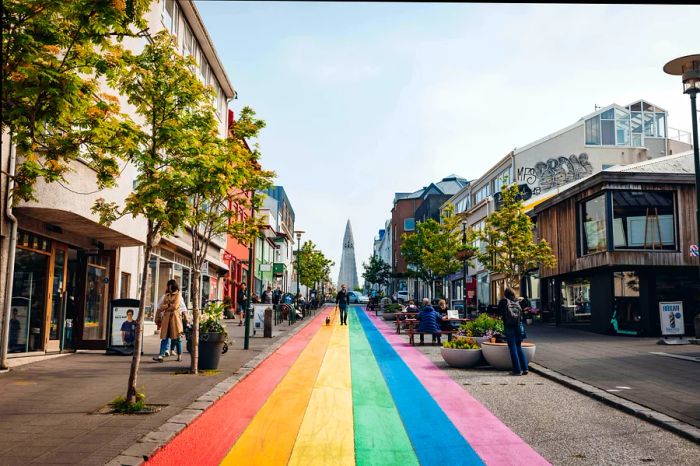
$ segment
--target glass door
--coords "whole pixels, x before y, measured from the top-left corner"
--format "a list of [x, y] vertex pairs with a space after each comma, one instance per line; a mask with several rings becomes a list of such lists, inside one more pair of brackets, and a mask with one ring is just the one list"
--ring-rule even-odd
[[85, 294], [85, 303], [82, 340], [106, 340], [106, 325], [109, 290], [108, 286], [109, 282], [109, 257], [103, 256], [88, 256], [87, 266]]
[[64, 323], [66, 304], [66, 287], [67, 265], [67, 246], [59, 243], [54, 243], [53, 245], [51, 282], [50, 287], [51, 293], [49, 303], [48, 339], [46, 351], [50, 352], [55, 351], [60, 351], [63, 345], [62, 343], [64, 332]]

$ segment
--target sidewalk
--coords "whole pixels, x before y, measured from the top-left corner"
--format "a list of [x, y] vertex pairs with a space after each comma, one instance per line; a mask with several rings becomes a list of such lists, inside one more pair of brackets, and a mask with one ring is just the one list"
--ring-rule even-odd
[[694, 345], [673, 346], [656, 344], [658, 338], [639, 338], [603, 335], [544, 324], [527, 327], [528, 338], [537, 344], [537, 351], [534, 360], [537, 364], [672, 417], [700, 428], [700, 363], [692, 360], [700, 355], [700, 346]]
[[229, 337], [233, 342], [228, 352], [222, 356], [218, 375], [175, 375], [176, 371], [185, 370], [189, 368], [189, 354], [184, 352], [182, 362], [177, 363], [174, 357], [168, 358], [162, 364], [150, 359], [158, 351], [159, 340], [156, 335], [146, 336], [137, 387], [146, 394], [147, 402], [167, 405], [157, 414], [132, 416], [94, 414], [116, 397], [125, 394], [131, 357], [107, 356], [102, 352], [86, 352], [21, 366], [8, 373], [0, 374], [0, 391], [3, 401], [0, 405], [0, 465], [47, 464], [70, 464], [99, 465], [104, 464], [138, 441], [145, 434], [156, 429], [218, 383], [234, 374], [245, 364], [281, 338], [296, 332], [309, 322], [308, 318], [290, 327], [286, 322], [273, 328], [273, 339], [264, 339], [261, 332], [250, 339], [250, 350], [243, 351], [243, 327], [226, 320]]

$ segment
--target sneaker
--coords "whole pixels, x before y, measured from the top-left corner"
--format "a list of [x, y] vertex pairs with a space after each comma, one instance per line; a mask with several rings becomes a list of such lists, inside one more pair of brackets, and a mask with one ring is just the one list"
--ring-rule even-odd
[[515, 373], [517, 372], [512, 372], [508, 375], [515, 376], [519, 376], [523, 375], [523, 374], [519, 372]]
[[179, 354], [177, 356], [177, 362], [181, 362], [182, 360], [182, 356], [183, 355]]
[[162, 364], [163, 360], [163, 357], [159, 355], [152, 358], [152, 359], [157, 362], [161, 362]]
[[529, 371], [525, 371], [520, 374], [524, 376], [529, 374]]

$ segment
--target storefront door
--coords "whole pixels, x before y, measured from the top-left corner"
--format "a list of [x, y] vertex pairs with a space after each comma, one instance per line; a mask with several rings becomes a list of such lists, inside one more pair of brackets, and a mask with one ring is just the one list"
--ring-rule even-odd
[[51, 293], [49, 297], [49, 318], [47, 324], [48, 341], [46, 347], [46, 352], [56, 352], [61, 350], [63, 346], [64, 325], [67, 296], [66, 292], [67, 280], [67, 263], [68, 249], [66, 245], [57, 242], [53, 242], [52, 249], [51, 272], [49, 286]]
[[79, 318], [79, 334], [77, 346], [82, 349], [104, 349], [106, 345], [107, 315], [110, 298], [111, 266], [111, 258], [108, 254], [90, 255], [85, 258], [85, 281], [83, 297], [83, 304]]

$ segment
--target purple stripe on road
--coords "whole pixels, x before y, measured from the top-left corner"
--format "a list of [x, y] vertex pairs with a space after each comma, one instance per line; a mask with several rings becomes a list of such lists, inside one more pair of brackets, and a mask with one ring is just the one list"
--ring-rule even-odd
[[366, 315], [402, 358], [463, 436], [486, 464], [495, 466], [518, 465], [550, 465], [537, 452], [513, 432], [485, 407], [417, 349], [410, 345], [386, 323], [368, 311]]

